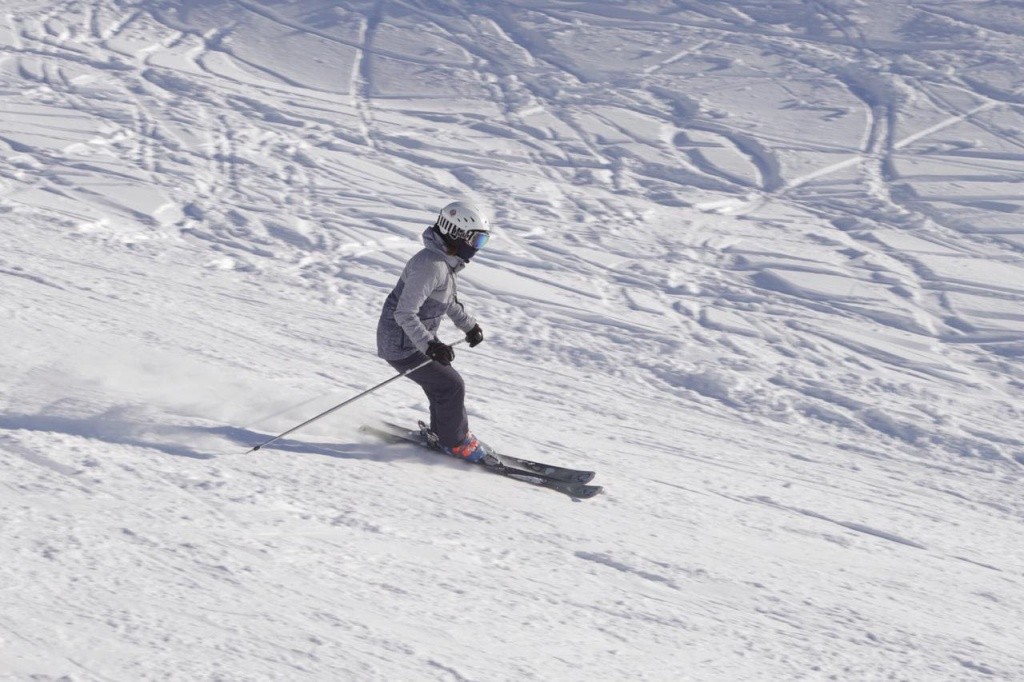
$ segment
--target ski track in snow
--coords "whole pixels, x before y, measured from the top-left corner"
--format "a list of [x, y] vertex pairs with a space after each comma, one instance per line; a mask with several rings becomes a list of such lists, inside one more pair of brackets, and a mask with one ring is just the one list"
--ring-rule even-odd
[[[1024, 614], [1021, 477], [1024, 460], [1024, 226], [1021, 52], [1024, 12], [1011, 3], [816, 0], [812, 2], [460, 2], [336, 3], [308, 0], [184, 3], [32, 0], [0, 11], [0, 276], [4, 343], [0, 367], [0, 680], [428, 679], [433, 680], [1022, 679], [1018, 629]], [[401, 382], [254, 455], [243, 451], [390, 376], [373, 352], [377, 311], [434, 211], [451, 197], [474, 197], [492, 208], [497, 236], [464, 273], [460, 294], [486, 330], [487, 344], [458, 351], [475, 432], [507, 453], [595, 469], [606, 493], [585, 503], [467, 468], [409, 446], [380, 444], [356, 432], [371, 417], [413, 422], [427, 407], [411, 382]]]

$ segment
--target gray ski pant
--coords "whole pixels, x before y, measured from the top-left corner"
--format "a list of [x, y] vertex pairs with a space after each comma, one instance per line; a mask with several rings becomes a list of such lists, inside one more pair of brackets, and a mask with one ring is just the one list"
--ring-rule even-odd
[[[468, 418], [465, 406], [465, 384], [460, 374], [451, 366], [445, 366], [434, 361], [406, 376], [421, 386], [428, 398], [430, 407], [430, 428], [439, 438], [441, 444], [450, 447], [457, 444], [464, 439], [468, 431]], [[425, 354], [418, 352], [413, 355], [399, 360], [388, 360], [389, 364], [399, 372], [404, 372], [429, 359]]]

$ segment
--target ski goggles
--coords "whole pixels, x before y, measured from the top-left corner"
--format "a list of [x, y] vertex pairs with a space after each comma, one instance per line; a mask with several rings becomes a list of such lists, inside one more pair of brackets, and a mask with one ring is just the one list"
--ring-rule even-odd
[[449, 228], [449, 234], [452, 238], [466, 242], [470, 246], [475, 249], [481, 249], [489, 240], [489, 232], [484, 230], [463, 230], [457, 227], [453, 226]]
[[489, 232], [476, 230], [478, 231], [470, 231], [465, 238], [465, 240], [473, 249], [481, 249], [489, 240]]

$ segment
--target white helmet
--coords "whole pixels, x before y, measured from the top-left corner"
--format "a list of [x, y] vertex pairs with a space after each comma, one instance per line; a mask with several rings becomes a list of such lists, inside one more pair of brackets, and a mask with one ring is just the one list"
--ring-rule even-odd
[[455, 201], [447, 205], [440, 211], [436, 223], [436, 229], [450, 241], [465, 241], [476, 249], [481, 248], [489, 238], [490, 221], [486, 214], [475, 204], [464, 201]]

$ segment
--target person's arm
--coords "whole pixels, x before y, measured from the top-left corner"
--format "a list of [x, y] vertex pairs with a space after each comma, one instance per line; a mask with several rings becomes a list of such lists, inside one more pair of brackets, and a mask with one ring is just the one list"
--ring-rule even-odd
[[467, 333], [478, 325], [476, 319], [467, 313], [464, 307], [459, 301], [457, 296], [455, 296], [447, 309], [447, 315], [452, 321], [462, 332]]
[[437, 287], [444, 275], [443, 264], [418, 264], [414, 262], [406, 271], [403, 289], [396, 306], [394, 318], [418, 350], [425, 353], [434, 337], [423, 324], [418, 315], [420, 309], [429, 296]]

